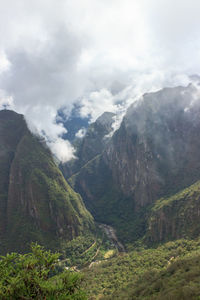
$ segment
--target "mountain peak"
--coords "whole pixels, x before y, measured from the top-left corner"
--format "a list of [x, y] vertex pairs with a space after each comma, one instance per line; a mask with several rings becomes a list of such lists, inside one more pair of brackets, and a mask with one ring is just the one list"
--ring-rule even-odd
[[25, 117], [21, 114], [18, 114], [18, 113], [12, 110], [2, 109], [4, 110], [0, 110], [0, 118], [3, 119], [9, 120], [9, 118], [13, 118], [11, 119], [18, 118], [23, 118]]

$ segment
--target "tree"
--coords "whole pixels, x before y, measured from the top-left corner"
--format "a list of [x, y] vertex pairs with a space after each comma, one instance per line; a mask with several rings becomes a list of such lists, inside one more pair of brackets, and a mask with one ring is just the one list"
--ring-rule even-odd
[[87, 298], [84, 292], [80, 288], [81, 279], [82, 279], [81, 275], [59, 267], [58, 262], [59, 254], [44, 250], [44, 248], [36, 244], [31, 244], [31, 253], [23, 254], [12, 253], [5, 256], [1, 256], [0, 261], [0, 299], [4, 300], [5, 299], [23, 299], [42, 299], [50, 300], [53, 299], [86, 300]]

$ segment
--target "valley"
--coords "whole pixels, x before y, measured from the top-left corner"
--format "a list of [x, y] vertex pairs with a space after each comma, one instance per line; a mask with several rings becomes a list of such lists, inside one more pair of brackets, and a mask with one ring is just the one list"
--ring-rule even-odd
[[[196, 282], [198, 282], [198, 276], [194, 262], [199, 254], [198, 239], [200, 235], [199, 224], [199, 210], [200, 192], [199, 187], [200, 169], [199, 118], [200, 108], [197, 101], [187, 111], [184, 107], [189, 107], [196, 86], [190, 85], [186, 87], [167, 88], [155, 93], [145, 94], [139, 102], [130, 106], [119, 128], [103, 145], [101, 141], [101, 152], [95, 153], [90, 157], [77, 145], [77, 156], [86, 162], [69, 175], [65, 174], [66, 178], [74, 189], [83, 197], [86, 206], [105, 233], [111, 243], [117, 250], [116, 255], [103, 260], [96, 256], [89, 269], [84, 269], [86, 280], [85, 284], [89, 290], [90, 299], [148, 299], [188, 299], [191, 287], [187, 286], [187, 275], [183, 269], [181, 277], [177, 272], [184, 259], [186, 265], [191, 264], [191, 272], [194, 272], [195, 282], [191, 277], [191, 284], [194, 284], [194, 289], [191, 293], [195, 300], [199, 292]], [[185, 290], [175, 293], [175, 290], [170, 291], [170, 282], [161, 283], [159, 287], [154, 289], [151, 277], [162, 282], [161, 276], [165, 277], [172, 264], [176, 274], [175, 285], [178, 289], [177, 280], [182, 280]], [[89, 136], [83, 137], [82, 144], [85, 149], [89, 149], [91, 133], [98, 126], [94, 123], [88, 127]], [[145, 292], [137, 290], [136, 286], [146, 280], [149, 285], [149, 291]], [[67, 163], [67, 170], [72, 166]]]
[[[23, 116], [8, 110], [0, 110], [0, 136], [1, 140], [0, 159], [0, 234], [1, 240], [0, 249], [1, 255], [11, 252], [28, 253], [32, 242], [37, 242], [48, 250], [60, 252], [60, 258], [56, 269], [69, 272], [77, 276], [83, 274], [81, 286], [86, 292], [88, 299], [123, 299], [131, 300], [136, 299], [153, 300], [166, 299], [180, 300], [197, 299], [200, 294], [199, 286], [200, 226], [200, 118], [200, 107], [197, 101], [190, 105], [192, 95], [196, 90], [195, 86], [189, 85], [185, 87], [167, 88], [154, 93], [145, 94], [138, 103], [132, 104], [127, 111], [118, 129], [113, 132], [114, 113], [106, 112], [93, 123], [89, 124], [86, 134], [78, 140], [72, 141], [76, 157], [65, 163], [58, 163], [47, 146], [45, 140], [30, 131]], [[176, 101], [176, 108], [172, 105]]]
[[200, 0], [78, 0], [74, 1], [66, 0], [0, 0], [0, 210], [0, 300], [200, 300], [200, 33]]

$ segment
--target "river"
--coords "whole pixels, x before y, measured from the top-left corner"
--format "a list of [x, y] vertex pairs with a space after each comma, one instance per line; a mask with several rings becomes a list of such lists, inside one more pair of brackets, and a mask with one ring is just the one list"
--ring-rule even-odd
[[105, 233], [111, 242], [112, 242], [119, 252], [126, 252], [124, 247], [122, 243], [118, 240], [115, 229], [109, 225], [105, 224], [100, 224], [99, 226]]

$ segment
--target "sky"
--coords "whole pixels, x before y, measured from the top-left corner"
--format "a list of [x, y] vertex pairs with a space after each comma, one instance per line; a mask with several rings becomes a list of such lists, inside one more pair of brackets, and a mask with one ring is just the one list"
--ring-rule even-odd
[[67, 117], [75, 103], [81, 103], [81, 114], [84, 118], [90, 114], [92, 122], [105, 111], [115, 112], [122, 116], [130, 104], [147, 92], [154, 91], [166, 86], [186, 85], [190, 82], [189, 75], [200, 74], [200, 20], [199, 16], [200, 0], [68, 0], [0, 0], [0, 109], [6, 107], [24, 114], [31, 130], [45, 136], [47, 141], [53, 152], [60, 160], [65, 161], [74, 156], [74, 151], [69, 142], [62, 139], [62, 135], [65, 131], [62, 124], [55, 121], [58, 109], [63, 107]]

